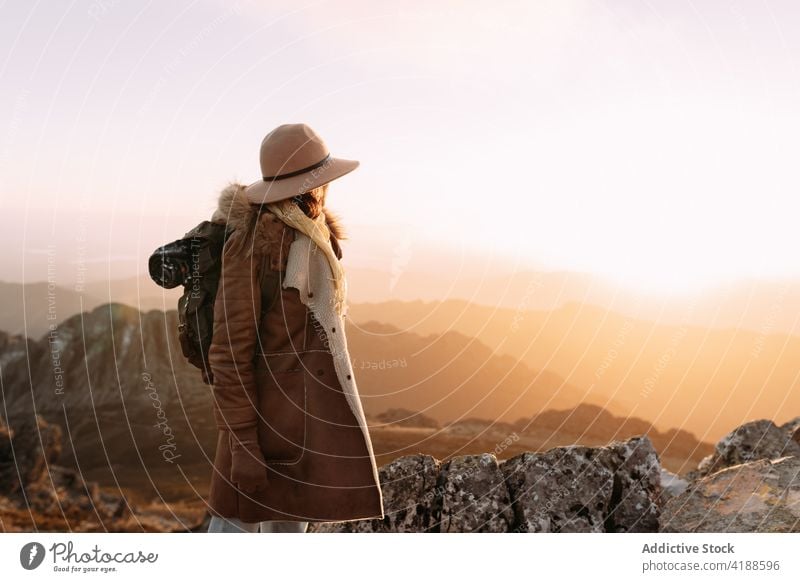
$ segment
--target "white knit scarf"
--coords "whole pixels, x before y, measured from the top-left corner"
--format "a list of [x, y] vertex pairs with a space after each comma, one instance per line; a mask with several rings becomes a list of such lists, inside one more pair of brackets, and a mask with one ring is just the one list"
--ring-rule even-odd
[[330, 233], [324, 211], [320, 212], [316, 219], [309, 218], [291, 199], [274, 202], [267, 205], [267, 209], [287, 225], [296, 229], [305, 234], [325, 253], [331, 272], [330, 280], [334, 283], [333, 306], [337, 314], [342, 315], [345, 309], [347, 290], [347, 284], [345, 274], [342, 265], [333, 250], [330, 240]]

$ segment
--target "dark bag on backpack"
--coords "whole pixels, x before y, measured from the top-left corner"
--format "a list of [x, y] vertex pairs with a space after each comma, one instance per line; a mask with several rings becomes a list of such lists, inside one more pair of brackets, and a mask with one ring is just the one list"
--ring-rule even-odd
[[178, 336], [183, 354], [189, 362], [203, 372], [203, 380], [207, 385], [214, 382], [208, 362], [208, 353], [212, 338], [214, 319], [214, 304], [220, 279], [223, 247], [231, 231], [225, 224], [203, 221], [179, 239], [160, 247], [150, 256], [148, 265], [151, 278], [160, 286], [169, 289], [183, 285], [184, 291], [178, 301]]
[[[213, 376], [208, 361], [208, 355], [214, 329], [214, 307], [221, 276], [224, 244], [234, 230], [221, 223], [203, 221], [181, 238], [156, 249], [149, 258], [148, 267], [151, 278], [160, 286], [169, 289], [182, 285], [185, 289], [178, 301], [178, 336], [183, 354], [190, 363], [201, 370], [203, 381], [207, 384], [213, 384]], [[288, 252], [281, 251], [274, 255], [270, 254], [268, 265], [263, 265], [259, 283], [261, 291], [261, 316], [271, 308], [280, 292], [281, 281], [279, 271], [283, 270]]]

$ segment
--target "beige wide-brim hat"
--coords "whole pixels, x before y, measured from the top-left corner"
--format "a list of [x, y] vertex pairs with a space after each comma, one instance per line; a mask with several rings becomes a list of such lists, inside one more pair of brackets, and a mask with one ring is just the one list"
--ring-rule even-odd
[[284, 124], [269, 132], [262, 141], [260, 152], [260, 165], [262, 173], [262, 179], [252, 183], [244, 191], [250, 203], [259, 204], [274, 202], [302, 194], [323, 185], [352, 171], [359, 166], [359, 161], [332, 157], [324, 141], [312, 128], [305, 124]]

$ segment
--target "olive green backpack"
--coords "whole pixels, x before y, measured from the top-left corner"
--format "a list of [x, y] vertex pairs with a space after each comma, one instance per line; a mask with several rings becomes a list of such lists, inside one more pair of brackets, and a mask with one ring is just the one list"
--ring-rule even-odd
[[[208, 361], [208, 354], [212, 339], [214, 323], [214, 306], [221, 274], [222, 254], [225, 242], [232, 231], [223, 224], [203, 221], [179, 239], [158, 248], [149, 258], [149, 271], [152, 279], [159, 285], [168, 289], [183, 285], [184, 291], [178, 301], [178, 336], [182, 352], [189, 362], [202, 371], [204, 383], [213, 384], [213, 378]], [[271, 297], [262, 297], [262, 314], [270, 306], [275, 286], [261, 280], [262, 293]]]

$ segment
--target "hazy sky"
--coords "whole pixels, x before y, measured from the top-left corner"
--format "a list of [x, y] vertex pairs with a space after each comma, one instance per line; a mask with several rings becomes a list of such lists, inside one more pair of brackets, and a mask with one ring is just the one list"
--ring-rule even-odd
[[61, 276], [68, 278], [77, 262], [102, 265], [114, 276], [140, 271], [154, 246], [177, 237], [212, 212], [216, 192], [230, 179], [249, 182], [259, 178], [258, 149], [262, 136], [279, 123], [303, 121], [316, 128], [336, 155], [361, 160], [361, 168], [331, 186], [330, 203], [350, 225], [349, 264], [380, 266], [394, 252], [423, 258], [430, 249], [453, 249], [465, 257], [480, 248], [523, 265], [593, 271], [642, 288], [684, 289], [730, 277], [799, 275], [800, 113], [800, 6], [795, 2], [683, 1], [421, 2], [90, 1], [40, 2], [14, 0], [0, 4], [0, 189], [10, 222], [0, 233], [2, 280], [43, 280], [46, 250], [55, 248]]

